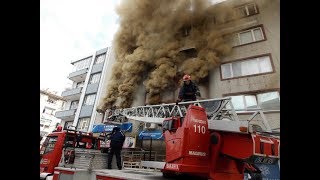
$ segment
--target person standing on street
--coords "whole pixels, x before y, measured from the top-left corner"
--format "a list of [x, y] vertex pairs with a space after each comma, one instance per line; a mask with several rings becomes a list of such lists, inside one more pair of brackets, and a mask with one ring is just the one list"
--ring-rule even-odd
[[114, 153], [116, 157], [117, 165], [118, 169], [120, 170], [122, 169], [121, 158], [121, 152], [123, 144], [125, 140], [125, 135], [121, 132], [119, 127], [114, 127], [112, 133], [110, 137], [111, 142], [110, 143], [110, 151], [108, 155], [108, 169], [112, 169], [112, 160]]

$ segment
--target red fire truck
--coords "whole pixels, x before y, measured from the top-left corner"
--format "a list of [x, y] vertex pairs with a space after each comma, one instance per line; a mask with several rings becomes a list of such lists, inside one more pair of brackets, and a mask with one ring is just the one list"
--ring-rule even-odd
[[[40, 177], [44, 179], [48, 176], [52, 175], [54, 172], [54, 168], [60, 164], [58, 163], [70, 164], [74, 164], [75, 154], [75, 148], [91, 149], [102, 150], [100, 147], [100, 141], [103, 136], [98, 137], [93, 137], [92, 133], [84, 133], [80, 131], [77, 131], [70, 129], [61, 130], [63, 129], [57, 129], [57, 130], [48, 135], [40, 149], [40, 155], [41, 159], [40, 164]], [[63, 160], [64, 162], [59, 161]]]
[[[132, 120], [158, 124], [162, 126], [166, 148], [166, 157], [165, 162], [147, 161], [141, 161], [141, 166], [150, 168], [161, 169], [164, 178], [182, 175], [190, 175], [198, 178], [222, 180], [243, 180], [246, 176], [258, 180], [262, 179], [262, 174], [263, 168], [257, 167], [261, 165], [267, 168], [278, 164], [280, 157], [280, 139], [272, 130], [268, 124], [261, 109], [254, 111], [251, 117], [241, 120], [233, 108], [230, 98], [221, 98], [217, 99], [212, 99], [188, 102], [134, 107], [126, 109], [119, 109], [114, 111], [115, 119], [123, 119], [124, 116]], [[45, 177], [49, 174], [55, 173], [54, 180], [63, 180], [67, 176], [73, 180], [88, 180], [127, 179], [152, 179], [152, 174], [156, 175], [158, 180], [162, 177], [155, 173], [150, 174], [128, 170], [109, 170], [101, 168], [90, 171], [86, 171], [82, 174], [80, 179], [78, 175], [83, 172], [77, 172], [73, 169], [67, 169], [62, 166], [58, 167], [60, 158], [64, 156], [64, 162], [72, 162], [74, 159], [74, 151], [64, 147], [100, 148], [100, 141], [89, 133], [84, 134], [74, 131], [65, 131], [61, 132], [55, 132], [49, 135], [41, 149], [42, 155], [42, 159], [40, 165], [41, 176]], [[249, 124], [260, 112], [261, 120], [267, 129], [259, 132], [251, 127], [254, 127]], [[225, 106], [230, 103], [231, 109]], [[276, 174], [278, 179], [278, 171]]]

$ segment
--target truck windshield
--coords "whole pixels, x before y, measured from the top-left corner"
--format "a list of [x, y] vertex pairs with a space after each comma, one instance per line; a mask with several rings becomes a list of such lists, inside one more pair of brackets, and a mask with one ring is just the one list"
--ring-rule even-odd
[[44, 154], [48, 153], [54, 150], [54, 148], [58, 138], [58, 136], [48, 136], [44, 143], [43, 147], [45, 147]]

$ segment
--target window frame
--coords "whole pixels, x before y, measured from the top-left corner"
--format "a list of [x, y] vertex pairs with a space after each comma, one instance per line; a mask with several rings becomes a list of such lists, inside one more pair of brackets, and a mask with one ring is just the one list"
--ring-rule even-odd
[[[232, 44], [232, 48], [235, 48], [248, 45], [250, 44], [262, 42], [267, 40], [267, 38], [264, 26], [262, 25], [264, 24], [258, 24], [260, 25], [253, 26], [239, 30], [235, 31], [231, 33], [227, 33], [223, 36], [227, 38], [228, 38], [232, 41], [236, 38], [233, 36], [237, 36], [238, 43], [239, 43], [238, 45], [234, 45]], [[252, 31], [251, 34], [252, 35], [254, 29], [258, 29], [256, 28], [260, 28], [262, 33], [263, 39], [261, 40], [250, 42], [251, 43], [240, 44], [240, 35], [239, 34], [243, 32], [250, 31], [250, 30]], [[234, 42], [229, 42], [232, 43], [233, 43]]]
[[72, 126], [73, 122], [74, 121], [65, 121], [64, 128], [65, 129], [69, 128], [68, 127], [69, 122]]
[[[84, 106], [93, 106], [95, 102], [96, 98], [96, 93], [94, 93], [92, 94], [86, 94], [84, 98], [83, 105]], [[94, 95], [94, 97], [93, 104], [86, 104], [87, 98], [89, 96], [91, 96]]]
[[[104, 62], [106, 59], [106, 53], [101, 53], [103, 54], [100, 54], [95, 57], [95, 61], [94, 64], [99, 64], [104, 63]], [[99, 57], [102, 57], [100, 56], [104, 56], [104, 58], [102, 62], [97, 63]]]
[[[248, 57], [234, 60], [229, 61], [221, 63], [219, 67], [220, 71], [220, 80], [222, 81], [236, 79], [248, 77], [264, 75], [269, 74], [275, 73], [276, 72], [271, 53], [266, 53], [268, 54], [263, 54], [255, 56]], [[234, 77], [224, 78], [223, 79], [222, 72], [222, 67], [223, 65], [232, 63], [244, 61], [248, 61], [256, 58], [263, 57], [265, 56], [269, 56], [271, 66], [272, 70], [273, 71], [267, 72], [259, 73], [247, 75]], [[233, 76], [233, 71], [231, 71], [231, 75]], [[260, 65], [258, 65], [260, 72]]]
[[75, 89], [79, 88], [83, 88], [83, 87], [85, 83], [85, 81], [80, 81], [82, 82], [77, 82], [75, 88]]
[[[55, 109], [53, 108], [48, 107], [44, 107], [43, 112], [45, 114], [50, 115], [54, 115], [55, 113]], [[46, 110], [50, 111], [49, 110], [51, 111], [51, 113], [47, 113]]]
[[[70, 106], [70, 110], [76, 110], [78, 108], [79, 104], [79, 100], [73, 100], [75, 101], [71, 101]], [[74, 103], [77, 102], [76, 108], [73, 108], [74, 104], [72, 103]]]
[[[243, 16], [239, 18], [244, 18], [259, 14], [260, 12], [258, 7], [256, 3], [254, 2], [249, 2], [241, 5], [239, 5], [235, 7], [234, 8], [237, 13], [237, 9], [238, 11], [239, 9], [244, 7], [246, 11], [246, 16]], [[249, 11], [248, 6], [253, 4], [255, 9], [255, 13], [251, 14], [249, 14]]]
[[247, 15], [246, 16], [242, 16], [238, 18], [226, 19], [226, 21], [224, 22], [218, 22], [215, 15], [211, 18], [213, 19], [212, 21], [213, 23], [218, 25], [223, 24], [224, 24], [238, 20], [252, 16], [259, 14], [260, 14], [259, 8], [257, 4], [258, 3], [251, 1], [253, 2], [247, 2], [247, 3], [235, 6], [233, 8], [234, 13], [236, 14], [238, 10], [239, 9], [243, 7], [245, 7], [246, 11], [246, 15], [247, 14], [249, 13], [248, 6], [252, 4], [254, 4], [255, 9], [256, 13]]
[[58, 101], [49, 97], [48, 98], [46, 102], [48, 102], [50, 104], [56, 104], [56, 101]]
[[[89, 84], [95, 84], [100, 82], [101, 76], [102, 73], [100, 72], [96, 73], [90, 75]], [[99, 75], [99, 77], [97, 81], [93, 83], [92, 82], [93, 77], [97, 75], [98, 73]]]
[[[89, 117], [85, 117], [83, 118], [79, 118], [77, 128], [78, 131], [88, 131], [90, 123], [91, 118]], [[81, 128], [80, 130], [79, 126], [81, 125], [82, 121], [85, 121], [83, 120], [87, 120], [86, 124], [85, 128], [86, 126], [86, 129]]]
[[[245, 99], [245, 96], [252, 95], [254, 95], [256, 99], [257, 105], [258, 106], [260, 106], [258, 99], [258, 95], [260, 94], [274, 92], [278, 92], [279, 99], [280, 101], [280, 88], [273, 88], [271, 89], [266, 89], [254, 91], [248, 91], [232, 93], [223, 94], [222, 96], [224, 97], [235, 96], [243, 96], [243, 99]], [[239, 113], [244, 114], [251, 114], [249, 108], [249, 112], [246, 106], [246, 101], [244, 101], [245, 109], [241, 110], [243, 111], [238, 111]], [[268, 113], [276, 111], [280, 111], [280, 109], [275, 109], [273, 110], [264, 110], [264, 113]], [[236, 109], [235, 109], [236, 111], [238, 110]]]
[[90, 67], [91, 59], [92, 61], [92, 56], [86, 58], [84, 58], [78, 61], [74, 62], [73, 63], [73, 67], [72, 72], [76, 72]]

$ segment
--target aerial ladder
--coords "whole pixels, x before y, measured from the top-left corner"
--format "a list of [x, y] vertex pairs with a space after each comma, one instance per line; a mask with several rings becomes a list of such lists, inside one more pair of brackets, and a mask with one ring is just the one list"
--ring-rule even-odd
[[252, 115], [247, 119], [241, 121], [233, 106], [231, 101], [231, 97], [227, 97], [225, 98], [208, 99], [202, 100], [192, 101], [176, 103], [153, 105], [140, 106], [128, 108], [111, 110], [107, 108], [104, 118], [104, 122], [112, 124], [121, 124], [129, 119], [138, 121], [146, 123], [153, 123], [161, 125], [165, 119], [170, 117], [175, 116], [185, 117], [187, 111], [187, 107], [192, 104], [202, 107], [205, 109], [208, 119], [209, 129], [216, 130], [235, 132], [240, 132], [239, 127], [244, 127], [249, 128], [249, 124], [256, 117], [260, 114], [261, 118], [261, 121], [265, 128], [264, 132], [272, 134], [273, 132], [261, 108], [252, 108], [247, 112], [252, 112]]
[[[280, 137], [271, 128], [261, 108], [249, 109], [252, 114], [248, 119], [240, 119], [233, 106], [230, 97], [223, 98], [200, 100], [176, 103], [153, 105], [141, 106], [122, 109], [106, 110], [105, 122], [117, 124], [123, 123], [129, 119], [147, 123], [155, 123], [161, 125], [162, 127], [166, 145], [166, 162], [142, 161], [141, 166], [162, 169], [163, 177], [169, 177], [181, 174], [188, 174], [206, 178], [217, 179], [244, 179], [244, 173], [248, 173], [252, 179], [261, 179], [261, 171], [254, 163], [276, 164], [280, 158]], [[252, 123], [254, 121], [260, 122], [265, 128], [254, 129]], [[261, 118], [256, 118], [259, 114]]]

